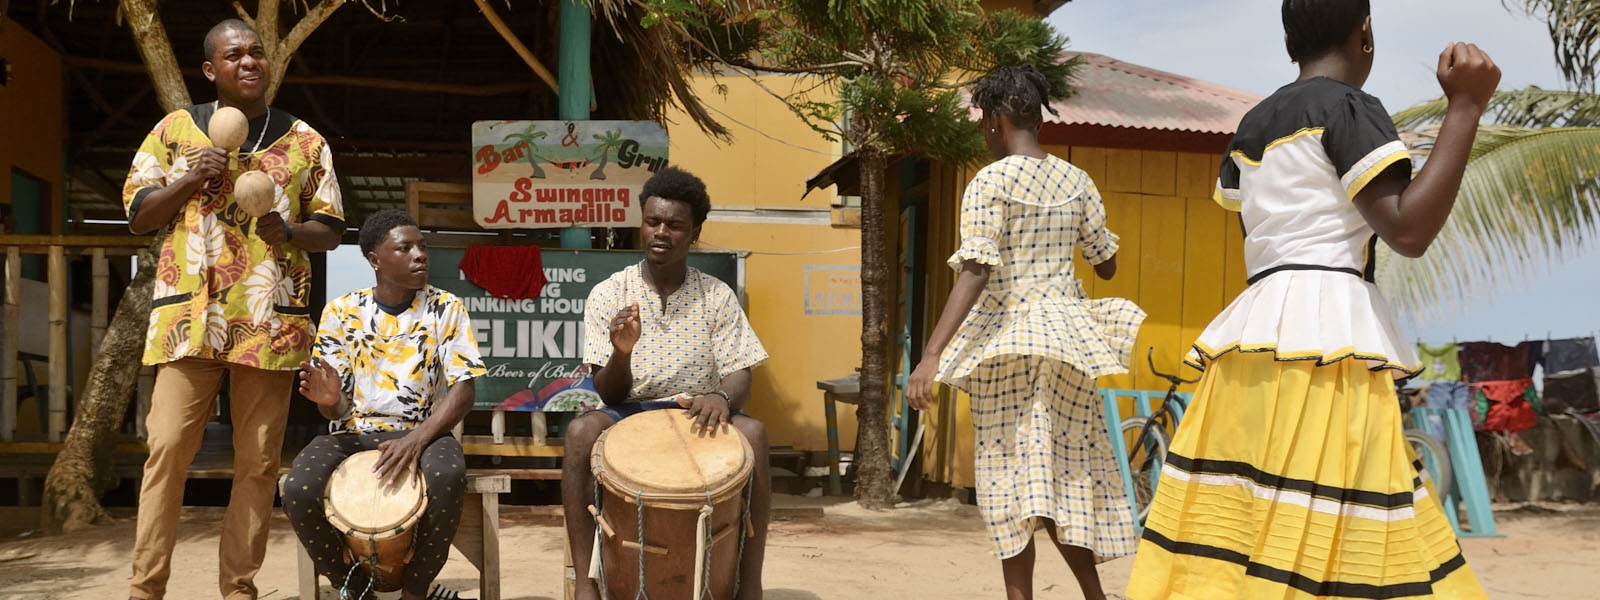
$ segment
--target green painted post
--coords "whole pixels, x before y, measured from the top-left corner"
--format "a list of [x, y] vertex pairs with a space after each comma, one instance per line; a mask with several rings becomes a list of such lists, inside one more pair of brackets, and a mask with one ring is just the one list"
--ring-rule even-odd
[[[558, 106], [558, 117], [567, 121], [582, 121], [590, 119], [591, 88], [590, 67], [592, 12], [588, 0], [562, 0], [559, 13], [558, 79], [559, 83]], [[592, 248], [590, 228], [585, 227], [569, 227], [561, 230], [561, 248]]]

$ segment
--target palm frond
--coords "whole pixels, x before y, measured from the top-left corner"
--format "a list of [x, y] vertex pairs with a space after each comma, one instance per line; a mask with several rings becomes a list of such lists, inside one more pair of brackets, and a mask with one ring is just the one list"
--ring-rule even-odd
[[[1600, 95], [1580, 92], [1542, 89], [1534, 85], [1523, 89], [1497, 92], [1486, 107], [1485, 121], [1496, 124], [1528, 128], [1559, 127], [1600, 127]], [[1393, 118], [1397, 127], [1403, 130], [1411, 130], [1441, 123], [1448, 109], [1448, 103], [1444, 96], [1436, 99], [1424, 102], [1395, 114]]]
[[1600, 65], [1600, 0], [1501, 0], [1508, 9], [1515, 5], [1523, 12], [1545, 22], [1554, 46], [1554, 57], [1566, 80], [1580, 90], [1594, 92], [1597, 79], [1596, 67]]
[[[1447, 310], [1460, 308], [1464, 301], [1492, 296], [1495, 290], [1522, 283], [1545, 266], [1572, 256], [1590, 244], [1600, 227], [1600, 128], [1556, 128], [1538, 129], [1491, 126], [1482, 129], [1450, 220], [1425, 256], [1415, 261], [1380, 253], [1379, 283], [1399, 311], [1420, 318], [1435, 317]], [[1430, 130], [1406, 134], [1422, 163], [1431, 144]]]

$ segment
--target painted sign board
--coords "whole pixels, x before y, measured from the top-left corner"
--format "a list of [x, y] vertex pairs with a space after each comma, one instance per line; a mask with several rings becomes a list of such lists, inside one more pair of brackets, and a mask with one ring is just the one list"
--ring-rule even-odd
[[473, 161], [472, 180], [474, 220], [484, 229], [524, 229], [578, 227], [637, 227], [641, 221], [638, 193], [646, 180], [668, 163], [668, 135], [659, 124], [651, 121], [476, 121], [472, 127]]

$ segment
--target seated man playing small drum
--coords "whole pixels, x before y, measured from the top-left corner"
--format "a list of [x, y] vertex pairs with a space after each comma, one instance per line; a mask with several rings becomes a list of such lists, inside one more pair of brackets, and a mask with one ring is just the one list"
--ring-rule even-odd
[[[771, 500], [767, 440], [763, 423], [740, 412], [750, 398], [751, 370], [768, 356], [749, 324], [735, 294], [727, 284], [687, 265], [689, 249], [697, 240], [711, 207], [703, 181], [675, 167], [665, 167], [646, 182], [641, 191], [643, 219], [640, 231], [645, 259], [596, 284], [586, 301], [584, 359], [594, 373], [594, 385], [606, 406], [579, 416], [567, 427], [562, 492], [572, 559], [580, 574], [585, 573], [593, 551], [596, 521], [586, 508], [594, 500], [595, 478], [591, 469], [591, 450], [602, 432], [624, 418], [652, 409], [687, 407], [684, 418], [693, 420], [700, 435], [723, 435], [731, 428], [740, 432], [752, 447], [754, 466], [750, 504], [752, 527], [739, 567], [739, 599], [761, 599], [761, 573]], [[593, 600], [601, 596], [594, 580], [579, 576], [576, 599]]]
[[[314, 347], [313, 363], [301, 363], [300, 391], [343, 431], [317, 437], [297, 456], [283, 492], [283, 506], [296, 533], [321, 574], [328, 577], [344, 598], [372, 599], [372, 589], [401, 589], [405, 599], [452, 599], [458, 596], [441, 586], [428, 589], [444, 565], [461, 516], [466, 472], [462, 447], [450, 432], [472, 408], [475, 395], [474, 379], [486, 373], [463, 302], [451, 293], [428, 285], [428, 247], [415, 222], [404, 211], [382, 210], [367, 218], [359, 234], [359, 244], [375, 273], [376, 286], [342, 296], [326, 306]], [[421, 515], [410, 531], [411, 559], [403, 565], [402, 581], [385, 581], [354, 565], [373, 556], [351, 556], [344, 533], [329, 523], [323, 496], [340, 465], [354, 454], [375, 450], [381, 453], [369, 471], [373, 486], [397, 495], [419, 473], [426, 493]], [[368, 476], [341, 472], [341, 480]]]

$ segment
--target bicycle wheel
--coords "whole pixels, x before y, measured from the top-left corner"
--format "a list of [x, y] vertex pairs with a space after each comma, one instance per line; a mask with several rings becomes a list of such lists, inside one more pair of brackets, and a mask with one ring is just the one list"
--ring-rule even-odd
[[1431, 435], [1424, 431], [1416, 429], [1408, 429], [1403, 432], [1407, 440], [1412, 446], [1417, 456], [1422, 462], [1425, 469], [1434, 481], [1437, 492], [1442, 496], [1451, 492], [1453, 483], [1453, 471], [1448, 452], [1442, 443]]
[[1133, 498], [1136, 520], [1142, 524], [1149, 511], [1160, 470], [1166, 456], [1170, 443], [1167, 432], [1160, 426], [1145, 427], [1149, 417], [1136, 416], [1123, 419], [1120, 427], [1128, 457], [1129, 470], [1134, 492]]

